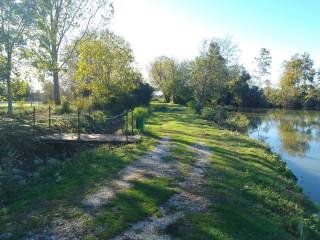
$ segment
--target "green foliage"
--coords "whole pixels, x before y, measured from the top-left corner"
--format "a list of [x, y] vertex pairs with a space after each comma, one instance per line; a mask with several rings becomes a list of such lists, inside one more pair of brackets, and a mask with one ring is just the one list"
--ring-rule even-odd
[[17, 107], [20, 111], [24, 111], [26, 106], [25, 103], [25, 101], [17, 101], [16, 103]]
[[17, 79], [15, 79], [12, 84], [12, 92], [13, 98], [16, 102], [17, 101], [25, 100], [28, 95], [30, 95], [30, 85], [28, 81]]
[[122, 38], [110, 32], [105, 31], [100, 33], [95, 33], [88, 39], [79, 43], [76, 50], [80, 57], [69, 61], [69, 65], [76, 69], [72, 78], [74, 81], [72, 82], [77, 98], [90, 97], [92, 100], [92, 105], [96, 108], [106, 110], [117, 113], [119, 113], [139, 105], [148, 105], [154, 90], [147, 84], [142, 82], [142, 76], [136, 69], [134, 65], [134, 58], [133, 53], [127, 42]]
[[320, 107], [320, 103], [318, 101], [318, 97], [320, 89], [318, 84], [315, 83], [315, 74], [314, 63], [309, 54], [305, 53], [301, 55], [299, 54], [294, 55], [289, 61], [285, 62], [284, 67], [284, 71], [280, 82], [281, 90], [279, 93], [281, 97], [280, 106], [292, 108], [310, 107]]
[[75, 97], [77, 98], [73, 99], [72, 104], [77, 110], [80, 109], [78, 110], [88, 111], [91, 107], [92, 109], [93, 102], [92, 104], [92, 99], [89, 97]]
[[0, 73], [0, 81], [5, 80], [7, 84], [7, 89], [6, 96], [8, 103], [8, 114], [12, 114], [13, 96], [12, 85], [13, 81], [12, 77], [14, 73], [16, 66], [15, 61], [13, 61], [14, 57], [19, 56], [24, 47], [26, 46], [27, 38], [26, 34], [33, 20], [32, 11], [33, 13], [33, 1], [27, 0], [18, 1], [8, 0], [4, 0], [0, 2], [0, 19], [1, 23], [0, 32]]
[[201, 110], [201, 117], [206, 120], [211, 121], [219, 125], [222, 125], [228, 117], [229, 115], [227, 111], [224, 107], [220, 106], [216, 106], [214, 107], [206, 107]]
[[244, 115], [239, 113], [235, 114], [229, 113], [227, 109], [222, 106], [217, 105], [219, 106], [210, 107], [206, 107], [201, 110], [201, 118], [212, 122], [218, 125], [219, 126], [224, 127], [233, 131], [237, 131], [244, 132], [248, 130], [249, 124], [250, 123], [248, 118]]
[[193, 100], [192, 100], [188, 102], [187, 105], [188, 107], [194, 110], [195, 110], [196, 113], [200, 113], [201, 112], [201, 108], [202, 106], [197, 101]]
[[234, 56], [234, 47], [231, 42], [226, 41], [219, 39], [213, 39], [204, 43], [202, 53], [190, 62], [180, 62], [174, 59], [163, 56], [155, 59], [151, 64], [150, 73], [151, 82], [157, 89], [163, 92], [166, 102], [173, 100], [174, 103], [185, 104], [199, 112], [204, 107], [213, 105], [229, 105], [237, 107], [243, 107], [262, 108], [266, 107], [311, 108], [320, 108], [320, 84], [315, 78], [317, 74], [313, 66], [313, 61], [308, 53], [294, 55], [290, 61], [285, 62], [284, 69], [281, 79], [280, 88], [273, 88], [269, 79], [271, 64], [271, 58], [270, 51], [264, 48], [261, 49], [256, 59], [257, 67], [253, 80], [248, 72], [243, 66], [239, 65]]
[[256, 86], [257, 86], [261, 89], [263, 89], [264, 85], [267, 86], [271, 85], [270, 84], [270, 80], [266, 78], [270, 75], [271, 64], [272, 58], [270, 52], [270, 51], [265, 48], [261, 48], [259, 54], [255, 59], [256, 67], [255, 74], [256, 74], [255, 78], [257, 79]]
[[184, 61], [176, 64], [176, 75], [173, 84], [173, 88], [172, 99], [174, 103], [181, 104], [185, 104], [191, 100], [193, 99], [192, 78], [192, 62]]
[[72, 112], [72, 110], [70, 102], [66, 100], [63, 101], [61, 106], [56, 106], [55, 111], [56, 113], [61, 114], [67, 114]]
[[151, 82], [156, 88], [158, 90], [162, 91], [166, 102], [170, 102], [171, 100], [175, 103], [181, 104], [185, 104], [192, 99], [192, 80], [191, 75], [192, 67], [192, 63], [187, 61], [182, 62], [178, 62], [174, 59], [163, 56], [156, 58], [151, 64], [150, 69], [150, 73]]
[[161, 90], [167, 103], [171, 100], [173, 93], [174, 90], [175, 92], [176, 87], [174, 83], [176, 79], [176, 73], [177, 69], [176, 63], [174, 59], [163, 56], [156, 58], [150, 65], [150, 69], [149, 76], [150, 74], [151, 83], [159, 90]]
[[225, 122], [226, 125], [228, 129], [235, 131], [237, 131], [244, 132], [248, 130], [250, 122], [248, 118], [245, 115], [241, 114], [236, 114], [234, 115], [229, 117]]
[[[33, 55], [32, 53], [34, 65], [43, 76], [43, 72], [49, 72], [52, 76], [53, 92], [54, 100], [57, 105], [61, 105], [60, 92], [60, 86], [59, 77], [61, 70], [63, 70], [68, 60], [74, 55], [74, 51], [79, 43], [86, 35], [94, 17], [100, 17], [100, 20], [106, 21], [113, 12], [113, 7], [107, 4], [107, 0], [99, 0], [95, 1], [91, 0], [39, 0], [34, 2], [36, 6], [34, 14], [35, 21], [33, 35], [37, 47], [33, 49], [34, 53]], [[75, 40], [71, 37], [76, 32], [81, 32], [81, 35]], [[69, 46], [71, 50], [63, 52], [65, 50], [66, 44], [72, 42], [72, 46]]]
[[108, 120], [108, 116], [105, 112], [101, 111], [95, 111], [93, 112], [92, 112], [90, 118], [86, 112], [82, 113], [85, 114], [81, 120], [81, 127], [83, 132], [94, 133], [114, 133], [116, 130], [121, 129], [124, 124], [124, 120], [123, 117], [118, 118], [114, 119], [113, 118], [109, 119]]
[[266, 106], [265, 98], [261, 89], [251, 84], [251, 77], [244, 67], [239, 65], [236, 60], [236, 47], [229, 41], [222, 39], [213, 39], [204, 43], [201, 54], [192, 61], [188, 61], [178, 62], [177, 60], [166, 57], [160, 57], [156, 59], [151, 63], [150, 74], [152, 84], [159, 90], [163, 92], [166, 102], [173, 100], [174, 103], [185, 104], [199, 112], [201, 108], [214, 104], [227, 105], [231, 105], [239, 107], [261, 107]]
[[142, 107], [138, 107], [134, 109], [134, 115], [136, 119], [142, 119], [146, 118], [149, 114], [149, 110], [146, 108]]
[[[26, 100], [26, 98], [30, 96], [30, 84], [29, 82], [15, 77], [15, 78], [12, 79], [11, 88], [12, 100], [17, 101], [21, 101]], [[6, 88], [6, 84], [2, 83], [0, 83], [0, 99], [1, 97], [3, 101], [7, 101], [8, 99], [8, 89]]]
[[203, 49], [201, 55], [195, 58], [192, 73], [193, 84], [194, 94], [194, 99], [199, 102], [200, 105], [203, 106], [209, 102], [217, 103], [223, 94], [225, 90], [227, 73], [226, 60], [222, 57], [219, 42], [212, 40], [204, 44]]

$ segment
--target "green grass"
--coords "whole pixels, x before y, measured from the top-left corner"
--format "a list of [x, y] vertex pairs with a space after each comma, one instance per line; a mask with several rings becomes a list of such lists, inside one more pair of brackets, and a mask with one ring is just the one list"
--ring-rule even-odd
[[106, 239], [124, 230], [131, 225], [129, 223], [134, 223], [144, 218], [153, 214], [160, 214], [158, 211], [158, 206], [162, 203], [168, 200], [171, 195], [175, 192], [172, 185], [168, 179], [164, 178], [158, 178], [154, 179], [134, 182], [133, 186], [121, 193], [111, 202], [102, 209], [94, 220], [88, 223], [91, 228], [95, 229], [99, 228], [104, 229], [94, 236], [94, 239]]
[[319, 239], [320, 225], [316, 223], [317, 219], [309, 216], [318, 211], [297, 186], [291, 173], [276, 155], [270, 152], [269, 148], [241, 134], [211, 127], [206, 121], [200, 119], [188, 109], [177, 105], [157, 104], [152, 106], [154, 112], [147, 121], [146, 132], [142, 143], [109, 150], [105, 145], [89, 150], [85, 150], [74, 156], [71, 162], [67, 162], [53, 170], [44, 173], [37, 181], [6, 196], [6, 206], [0, 210], [0, 231], [15, 233], [12, 239], [21, 238], [26, 232], [39, 228], [57, 216], [67, 219], [83, 219], [87, 232], [87, 239], [106, 239], [126, 229], [131, 224], [153, 214], [158, 214], [158, 206], [167, 200], [174, 192], [174, 184], [165, 178], [152, 178], [147, 180], [134, 182], [132, 186], [120, 194], [95, 214], [93, 219], [87, 218], [81, 202], [86, 194], [95, 192], [100, 186], [111, 181], [120, 170], [152, 148], [161, 137], [168, 136], [171, 140], [170, 148], [171, 152], [166, 161], [178, 161], [182, 175], [187, 176], [189, 170], [196, 160], [195, 156], [188, 147], [201, 142], [212, 151], [212, 158], [205, 174], [204, 194], [212, 203], [207, 212], [199, 214], [188, 214], [176, 224], [170, 226], [167, 230], [176, 239], [233, 239], [238, 240], [247, 239], [299, 239], [298, 224], [305, 223], [305, 239]]

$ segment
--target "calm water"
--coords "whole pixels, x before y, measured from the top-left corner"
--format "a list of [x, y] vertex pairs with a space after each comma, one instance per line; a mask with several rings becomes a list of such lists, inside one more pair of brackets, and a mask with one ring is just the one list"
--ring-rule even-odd
[[265, 142], [286, 161], [288, 166], [293, 172], [298, 179], [298, 183], [315, 203], [320, 203], [320, 112], [314, 111], [299, 111], [277, 110], [269, 110], [267, 111], [245, 113], [251, 119], [251, 126], [249, 131], [249, 135], [254, 138]]

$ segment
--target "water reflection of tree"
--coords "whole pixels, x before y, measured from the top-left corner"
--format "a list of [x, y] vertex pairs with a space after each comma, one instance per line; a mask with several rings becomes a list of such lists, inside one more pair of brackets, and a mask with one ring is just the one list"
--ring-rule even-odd
[[250, 128], [258, 133], [258, 138], [261, 138], [261, 135], [267, 135], [267, 134], [271, 128], [278, 128], [279, 137], [281, 142], [281, 146], [283, 150], [292, 155], [304, 155], [310, 148], [310, 141], [320, 141], [320, 116], [319, 112], [313, 111], [300, 111], [280, 110], [276, 110], [272, 109], [265, 113], [259, 113], [261, 112], [255, 114], [251, 113], [249, 117], [250, 121]]
[[310, 143], [313, 139], [313, 129], [319, 129], [319, 113], [315, 112], [307, 111], [303, 111], [277, 110], [272, 112], [272, 118], [276, 120], [279, 124], [278, 129], [281, 142], [283, 150], [293, 155], [304, 155], [310, 148]]
[[308, 151], [310, 147], [309, 143], [312, 139], [312, 135], [310, 134], [311, 132], [303, 126], [293, 122], [281, 119], [280, 122], [278, 130], [279, 131], [279, 135], [281, 142], [281, 146], [283, 150], [292, 155], [303, 155]]
[[262, 121], [263, 115], [257, 115], [259, 114], [253, 115], [254, 114], [250, 115], [247, 115], [249, 119], [250, 123], [249, 121], [250, 129], [252, 130], [256, 130], [262, 123]]

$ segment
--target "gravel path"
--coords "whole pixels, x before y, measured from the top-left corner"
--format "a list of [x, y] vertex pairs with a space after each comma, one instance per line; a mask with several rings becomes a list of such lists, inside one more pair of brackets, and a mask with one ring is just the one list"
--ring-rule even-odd
[[211, 154], [209, 150], [201, 144], [190, 147], [196, 154], [195, 158], [197, 160], [191, 169], [189, 175], [179, 182], [179, 189], [178, 193], [172, 196], [166, 203], [161, 206], [159, 211], [161, 216], [156, 215], [146, 218], [146, 219], [135, 224], [128, 230], [111, 240], [168, 240], [172, 239], [170, 235], [167, 231], [168, 227], [176, 222], [183, 217], [186, 212], [192, 212], [197, 213], [205, 211], [208, 207], [210, 203], [206, 198], [202, 196], [203, 190], [203, 184], [204, 174]]

